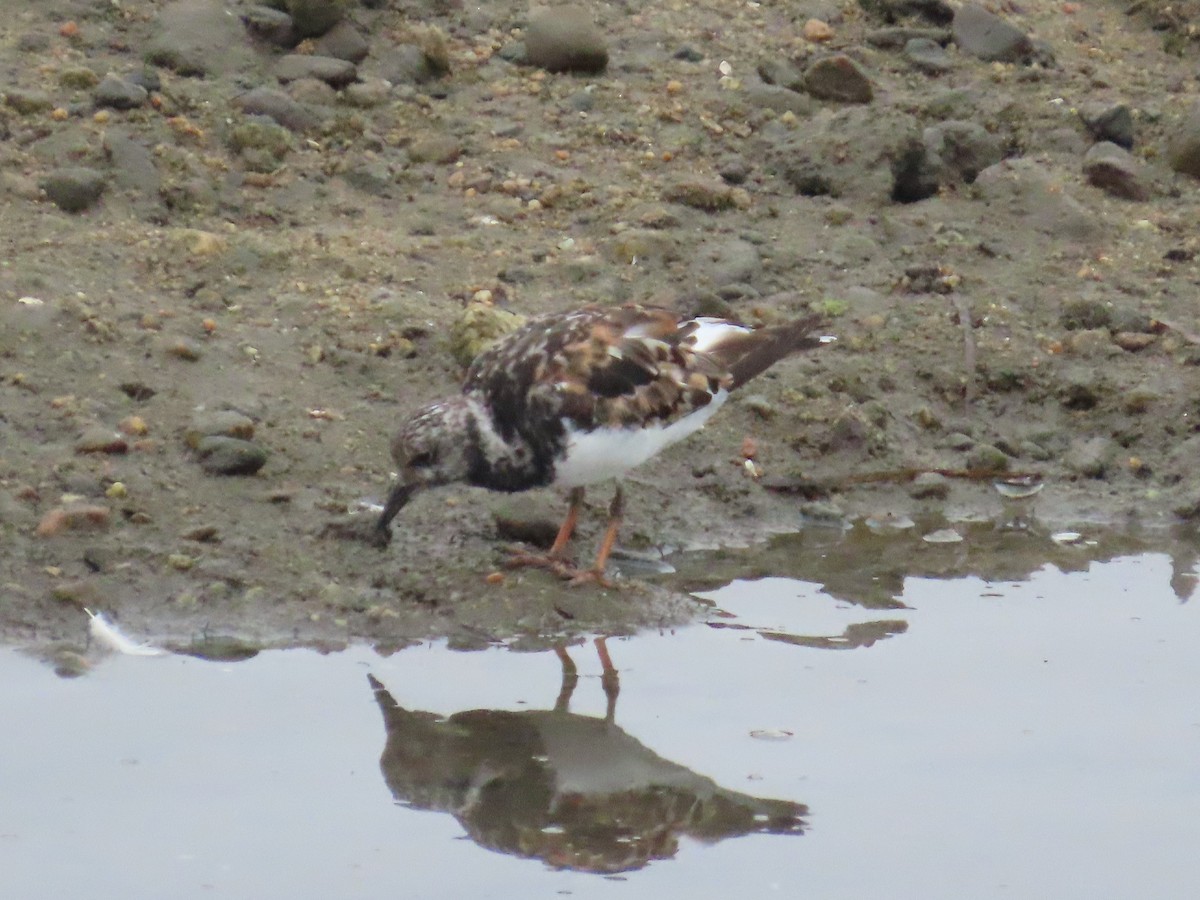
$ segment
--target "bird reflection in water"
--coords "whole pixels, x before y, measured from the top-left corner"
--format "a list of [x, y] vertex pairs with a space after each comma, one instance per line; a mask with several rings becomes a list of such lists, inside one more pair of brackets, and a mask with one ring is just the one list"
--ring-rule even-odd
[[752, 833], [802, 834], [807, 807], [791, 801], [759, 798], [722, 788], [707, 778], [659, 756], [614, 724], [619, 679], [602, 638], [595, 642], [603, 668], [602, 683], [608, 700], [605, 718], [570, 713], [568, 706], [579, 676], [564, 648], [556, 650], [562, 664], [562, 686], [553, 709], [518, 711], [476, 709], [447, 716], [402, 708], [380, 681], [369, 675], [388, 735], [380, 764], [384, 779], [397, 801], [410, 808], [451, 813], [478, 845], [503, 853], [538, 859], [555, 868], [607, 874], [640, 869], [652, 861], [674, 857], [682, 835], [708, 843]]

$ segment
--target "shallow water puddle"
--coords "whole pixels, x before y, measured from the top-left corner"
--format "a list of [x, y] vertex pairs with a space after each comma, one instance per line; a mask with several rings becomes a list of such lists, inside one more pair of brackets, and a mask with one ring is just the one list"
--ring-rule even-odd
[[426, 644], [383, 658], [365, 648], [324, 656], [311, 651], [272, 652], [232, 665], [181, 657], [110, 657], [81, 679], [65, 680], [14, 650], [1, 650], [0, 857], [7, 897], [297, 897], [760, 896], [770, 891], [815, 897], [1174, 897], [1194, 892], [1200, 831], [1200, 605], [1176, 599], [1168, 557], [1147, 555], [1097, 564], [1082, 572], [1041, 571], [1025, 582], [907, 579], [899, 598], [907, 608], [869, 611], [789, 579], [740, 582], [709, 595], [717, 605], [709, 625], [606, 642], [620, 677], [616, 701], [594, 645], [571, 647], [578, 683], [554, 653], [454, 652]]

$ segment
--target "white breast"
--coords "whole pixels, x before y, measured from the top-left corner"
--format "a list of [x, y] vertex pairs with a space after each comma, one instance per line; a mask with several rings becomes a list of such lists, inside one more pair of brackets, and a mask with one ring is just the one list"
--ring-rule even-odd
[[647, 461], [666, 448], [701, 429], [727, 399], [729, 392], [722, 390], [705, 406], [667, 425], [653, 424], [639, 428], [598, 428], [591, 431], [580, 431], [568, 421], [566, 457], [556, 464], [554, 484], [568, 487], [581, 486], [621, 476], [631, 469]]

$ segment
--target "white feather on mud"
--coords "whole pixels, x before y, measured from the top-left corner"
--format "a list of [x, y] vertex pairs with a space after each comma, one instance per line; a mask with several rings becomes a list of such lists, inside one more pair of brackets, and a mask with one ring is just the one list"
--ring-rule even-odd
[[154, 656], [163, 655], [165, 651], [146, 643], [136, 643], [118, 630], [116, 626], [109, 622], [102, 612], [95, 613], [85, 607], [85, 611], [90, 618], [89, 630], [92, 637], [97, 643], [109, 651], [121, 653], [126, 655], [147, 656]]

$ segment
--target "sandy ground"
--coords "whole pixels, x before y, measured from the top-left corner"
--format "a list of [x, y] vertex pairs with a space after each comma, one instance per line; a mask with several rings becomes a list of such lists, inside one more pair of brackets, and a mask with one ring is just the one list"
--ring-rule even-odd
[[[832, 578], [824, 559], [841, 546], [843, 570], [1026, 572], [1043, 564], [1169, 544], [1185, 570], [1191, 562], [1187, 520], [1200, 508], [1198, 320], [1200, 182], [1168, 166], [1168, 146], [1199, 97], [1196, 44], [1117, 3], [1032, 2], [994, 7], [1036, 44], [1032, 63], [985, 62], [949, 45], [944, 71], [932, 75], [877, 38], [890, 25], [943, 29], [915, 6], [818, 3], [800, 17], [786, 5], [678, 1], [635, 12], [615, 3], [591, 8], [609, 63], [603, 74], [552, 73], [516, 62], [529, 11], [516, 3], [342, 5], [366, 51], [349, 86], [308, 78], [279, 83], [281, 47], [247, 33], [235, 3], [19, 1], [0, 27], [6, 98], [0, 116], [0, 636], [33, 645], [80, 640], [84, 606], [113, 612], [127, 630], [171, 643], [229, 634], [250, 645], [366, 639], [386, 648], [437, 634], [467, 647], [503, 638], [537, 644], [575, 633], [672, 626], [706, 609], [683, 590], [740, 574]], [[509, 498], [464, 488], [423, 495], [402, 513], [387, 551], [328, 536], [328, 523], [370, 513], [389, 485], [388, 437], [406, 412], [455, 390], [464, 360], [503, 310], [520, 315], [631, 300], [772, 323], [814, 306], [833, 313], [836, 345], [781, 364], [734, 399], [705, 432], [638, 471], [629, 482], [623, 590], [569, 589], [545, 573], [496, 573], [506, 538], [496, 518], [550, 528], [565, 504], [551, 492]], [[988, 544], [989, 526], [959, 526], [977, 546], [932, 559], [919, 535], [949, 525], [1005, 517], [991, 470], [1041, 476], [1034, 531]], [[787, 74], [841, 53], [872, 87], [869, 103], [841, 103], [779, 86]], [[1089, 182], [1083, 159], [1096, 138], [1085, 122], [1124, 105], [1133, 145], [1120, 176]], [[952, 137], [934, 192], [915, 203], [894, 200], [898, 162], [945, 124]], [[312, 117], [287, 130], [240, 108], [254, 87], [280, 91]], [[47, 199], [59, 175], [87, 195], [78, 167], [99, 173], [104, 192], [70, 213]], [[146, 89], [119, 108], [96, 104], [107, 74]], [[1058, 552], [1050, 532], [1103, 528], [1102, 546]], [[596, 490], [580, 534], [581, 556], [591, 552], [609, 495]], [[201, 441], [214, 433], [238, 438], [232, 463], [202, 462]], [[863, 537], [866, 519], [918, 524], [897, 538]], [[757, 444], [761, 482], [739, 466], [745, 437]], [[171, 56], [199, 46], [207, 73], [190, 74]], [[886, 606], [877, 589], [861, 581], [847, 599]], [[829, 25], [820, 42], [803, 36], [809, 15]], [[655, 574], [657, 560], [677, 552], [677, 576]], [[214, 474], [211, 468], [253, 466], [254, 475]], [[414, 60], [449, 73], [414, 72]]]

